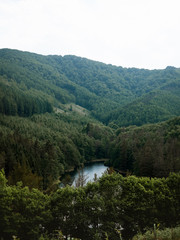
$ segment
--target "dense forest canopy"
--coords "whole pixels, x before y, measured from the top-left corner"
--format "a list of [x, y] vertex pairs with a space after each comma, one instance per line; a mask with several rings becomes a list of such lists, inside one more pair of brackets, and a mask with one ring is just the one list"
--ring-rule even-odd
[[[179, 118], [174, 118], [180, 114], [180, 70], [170, 66], [163, 70], [152, 70], [129, 68], [129, 69], [105, 64], [74, 56], [44, 56], [32, 53], [6, 49], [0, 49], [0, 128], [1, 138], [0, 167], [5, 169], [6, 174], [12, 183], [22, 180], [27, 184], [34, 185], [31, 180], [25, 179], [28, 174], [30, 179], [34, 177], [36, 186], [45, 189], [55, 180], [67, 170], [82, 166], [85, 162], [94, 159], [110, 159], [105, 163], [122, 171], [129, 171], [137, 175], [154, 176], [166, 176], [172, 171], [180, 171], [179, 156], [179, 135]], [[147, 126], [142, 124], [159, 122], [170, 118], [175, 119], [165, 123]], [[131, 125], [142, 126], [141, 128], [135, 127], [122, 128]], [[172, 131], [177, 132], [174, 136]]]
[[[20, 173], [26, 170], [30, 175], [34, 173], [35, 184], [45, 189], [52, 182], [69, 169], [82, 166], [86, 161], [103, 158], [108, 159], [107, 164], [123, 171], [129, 171], [137, 175], [154, 176], [166, 176], [172, 171], [179, 171], [179, 134], [180, 96], [180, 69], [169, 67], [163, 70], [151, 70], [131, 68], [123, 68], [105, 64], [74, 56], [44, 56], [32, 53], [6, 49], [0, 49], [0, 123], [1, 138], [0, 167], [5, 169], [6, 174], [11, 182], [16, 182]], [[171, 118], [175, 119], [164, 123], [157, 123]], [[156, 125], [143, 125], [148, 123], [156, 123]], [[143, 127], [127, 127], [131, 125]], [[171, 132], [176, 131], [175, 137]]]
[[[9, 186], [3, 172], [0, 171], [0, 231], [2, 239], [9, 240], [14, 235], [23, 240], [36, 239], [43, 240], [76, 238], [84, 240], [102, 240], [107, 239], [111, 240], [130, 239], [138, 232], [143, 233], [148, 228], [152, 228], [153, 225], [164, 227], [174, 227], [180, 223], [179, 212], [180, 214], [180, 197], [179, 199], [180, 190], [179, 186], [180, 182], [180, 174], [172, 174], [167, 178], [162, 179], [130, 176], [125, 178], [118, 174], [114, 174], [110, 175], [106, 174], [97, 181], [99, 182], [89, 183], [84, 187], [76, 188], [68, 186], [57, 190], [49, 195], [43, 193], [36, 189], [30, 191], [28, 187], [24, 187], [19, 183], [14, 186]], [[180, 235], [171, 239], [178, 240]]]
[[[57, 229], [65, 235], [85, 239], [104, 239], [108, 236], [110, 240], [119, 239], [119, 229], [123, 227], [123, 239], [129, 239], [139, 231], [143, 232], [154, 224], [161, 223], [163, 227], [174, 227], [180, 223], [179, 194], [180, 150], [180, 68], [168, 67], [163, 70], [152, 70], [117, 67], [74, 56], [44, 56], [33, 53], [7, 49], [0, 49], [0, 170], [3, 169], [0, 173], [0, 228], [3, 239], [11, 239], [13, 234], [21, 239], [38, 239], [47, 233], [51, 238]], [[100, 159], [106, 160], [105, 164], [112, 168], [98, 181], [77, 189], [69, 186], [56, 190], [59, 186], [59, 179], [65, 173], [73, 169], [83, 167], [87, 162]], [[119, 172], [125, 176], [134, 175], [126, 178], [114, 172]]]
[[132, 126], [125, 128], [124, 127], [120, 128], [116, 131], [117, 137], [111, 144], [111, 149], [110, 154], [111, 156], [109, 164], [120, 170], [129, 171], [139, 176], [160, 177], [168, 176], [169, 172], [176, 172], [180, 171], [180, 117], [177, 117], [171, 120], [157, 124], [153, 124], [145, 125], [141, 127]]
[[[8, 115], [14, 115], [27, 116], [35, 113], [50, 112], [54, 106], [62, 109], [66, 103], [74, 103], [89, 110], [94, 117], [106, 124], [122, 126], [134, 125], [142, 125], [146, 123], [153, 123], [169, 119], [180, 114], [180, 69], [169, 67], [163, 70], [151, 70], [131, 68], [123, 68], [105, 64], [74, 56], [44, 56], [32, 53], [17, 51], [18, 50], [0, 49], [0, 66], [1, 102], [0, 111]], [[7, 92], [8, 96], [3, 94], [3, 92]]]

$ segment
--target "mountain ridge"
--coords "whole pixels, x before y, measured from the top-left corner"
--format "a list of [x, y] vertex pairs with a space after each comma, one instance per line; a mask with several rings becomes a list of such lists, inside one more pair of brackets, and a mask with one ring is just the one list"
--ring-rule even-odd
[[[23, 181], [24, 185], [45, 189], [49, 188], [62, 174], [70, 169], [82, 167], [85, 163], [94, 159], [109, 159], [106, 164], [120, 170], [129, 171], [138, 175], [155, 176], [166, 176], [171, 171], [179, 171], [179, 133], [180, 99], [180, 69], [169, 67], [164, 70], [153, 70], [125, 69], [91, 61], [74, 56], [62, 57], [56, 56], [45, 57], [41, 55], [8, 50], [0, 50], [0, 168], [4, 168], [10, 183], [14, 184], [18, 181]], [[169, 122], [161, 123], [169, 119]]]
[[[152, 123], [169, 119], [173, 116], [180, 116], [180, 103], [179, 105], [180, 95], [178, 90], [180, 87], [180, 69], [168, 66], [163, 70], [152, 70], [132, 68], [124, 68], [102, 63], [84, 58], [71, 55], [60, 56], [56, 55], [50, 55], [44, 56], [39, 54], [19, 51], [20, 50], [0, 49], [0, 74], [1, 84], [8, 83], [11, 88], [15, 87], [27, 94], [34, 95], [37, 99], [41, 98], [42, 105], [50, 104], [49, 111], [51, 112], [53, 107], [63, 108], [63, 104], [68, 104], [73, 103], [89, 110], [94, 117], [106, 124], [110, 124], [115, 123], [119, 126], [125, 125], [126, 126], [134, 124], [139, 125], [147, 123]], [[142, 112], [138, 105], [144, 105], [144, 111], [147, 112], [148, 107], [153, 108], [156, 116], [152, 117], [143, 116], [140, 120], [134, 122], [130, 120], [128, 118], [134, 118], [131, 113], [132, 109], [137, 109], [135, 115], [140, 116]], [[155, 97], [150, 103], [147, 100], [150, 93], [156, 92]], [[125, 111], [128, 116], [125, 122], [121, 117], [121, 113]], [[174, 111], [170, 111], [172, 98], [175, 107]], [[163, 103], [160, 99], [167, 99], [168, 105]], [[39, 112], [47, 111], [44, 106], [44, 110]]]

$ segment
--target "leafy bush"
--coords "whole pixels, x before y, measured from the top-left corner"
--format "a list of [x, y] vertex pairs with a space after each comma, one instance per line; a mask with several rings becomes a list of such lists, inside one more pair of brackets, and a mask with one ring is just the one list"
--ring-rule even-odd
[[150, 232], [150, 230], [144, 233], [143, 235], [141, 234], [136, 235], [133, 239], [134, 240], [179, 240], [180, 238], [180, 226], [173, 228], [167, 228], [163, 230], [157, 230], [153, 231], [151, 230]]

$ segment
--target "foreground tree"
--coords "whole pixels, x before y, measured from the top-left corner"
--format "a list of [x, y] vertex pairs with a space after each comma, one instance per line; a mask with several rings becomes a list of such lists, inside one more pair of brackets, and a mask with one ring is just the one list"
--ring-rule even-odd
[[47, 223], [51, 217], [49, 210], [48, 205], [49, 196], [45, 195], [35, 188], [30, 191], [28, 187], [22, 187], [21, 182], [14, 186], [8, 186], [7, 181], [2, 170], [0, 173], [0, 229], [1, 237], [5, 240], [13, 239], [12, 238], [13, 235], [21, 239], [27, 240], [32, 239], [38, 239], [42, 232], [43, 228], [45, 228]]

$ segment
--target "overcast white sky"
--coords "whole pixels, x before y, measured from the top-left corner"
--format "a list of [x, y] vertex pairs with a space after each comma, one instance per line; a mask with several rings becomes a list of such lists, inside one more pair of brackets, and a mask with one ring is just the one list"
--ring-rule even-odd
[[164, 68], [169, 65], [177, 67], [180, 67], [180, 0], [0, 0], [0, 48], [11, 48], [38, 53], [46, 55], [50, 54], [63, 55], [71, 54], [119, 66], [145, 68], [151, 69]]

